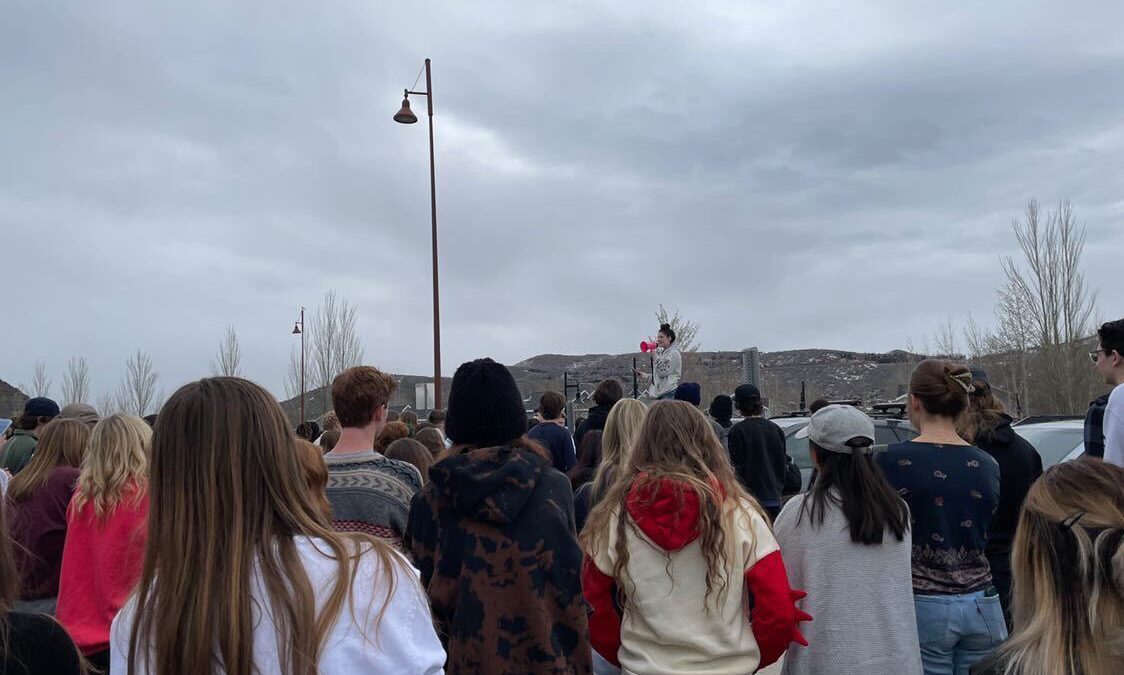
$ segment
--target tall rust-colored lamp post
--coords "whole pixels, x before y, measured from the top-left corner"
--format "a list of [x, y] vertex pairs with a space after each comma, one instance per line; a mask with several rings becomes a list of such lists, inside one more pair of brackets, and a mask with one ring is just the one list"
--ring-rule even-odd
[[434, 140], [433, 125], [433, 102], [430, 59], [426, 57], [424, 64], [426, 87], [424, 92], [405, 89], [401, 109], [392, 117], [396, 122], [404, 124], [415, 124], [419, 119], [411, 110], [408, 95], [426, 96], [429, 128], [430, 187], [431, 197], [432, 286], [433, 295], [434, 365], [434, 408], [438, 409], [442, 408], [442, 389], [439, 298], [437, 215], [435, 188]]

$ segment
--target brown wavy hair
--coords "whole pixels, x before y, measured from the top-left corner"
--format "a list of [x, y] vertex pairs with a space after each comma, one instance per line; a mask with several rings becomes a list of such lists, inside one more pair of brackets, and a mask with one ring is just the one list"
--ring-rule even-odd
[[681, 401], [658, 401], [649, 408], [633, 445], [633, 449], [622, 471], [622, 476], [633, 476], [631, 480], [617, 480], [592, 510], [580, 538], [583, 549], [592, 557], [596, 557], [608, 540], [609, 529], [614, 527], [617, 535], [614, 565], [610, 575], [619, 582], [619, 599], [625, 610], [633, 610], [631, 582], [625, 582], [628, 563], [627, 535], [630, 528], [635, 536], [640, 532], [625, 507], [629, 496], [634, 489], [655, 499], [658, 491], [654, 489], [662, 480], [670, 480], [685, 486], [679, 494], [680, 508], [685, 502], [685, 493], [690, 489], [697, 496], [700, 506], [699, 526], [701, 551], [706, 563], [706, 603], [715, 593], [720, 601], [732, 584], [725, 574], [729, 553], [724, 530], [724, 516], [728, 506], [743, 512], [751, 511], [767, 521], [765, 514], [756, 500], [741, 486], [730, 463], [727, 453], [713, 432], [709, 422], [697, 408]]
[[1107, 675], [1119, 673], [1124, 657], [1124, 469], [1094, 458], [1084, 457], [1049, 468], [1031, 487], [1021, 511], [1012, 550], [1013, 591], [1012, 595], [1014, 626], [1011, 636], [998, 650], [996, 672], [1023, 675]]
[[52, 471], [59, 466], [80, 467], [91, 433], [88, 425], [75, 419], [62, 419], [56, 418], [46, 425], [42, 431], [33, 456], [26, 466], [11, 479], [7, 494], [8, 498], [15, 504], [31, 498], [34, 492], [46, 483]]
[[960, 436], [970, 443], [974, 443], [976, 439], [989, 433], [998, 427], [1005, 417], [1005, 409], [1002, 403], [995, 395], [989, 383], [980, 379], [973, 379], [972, 384], [973, 390], [969, 395], [969, 406], [966, 414], [962, 416], [959, 424]]
[[[394, 565], [406, 565], [387, 543], [360, 533], [337, 533], [308, 486], [295, 437], [278, 403], [262, 387], [241, 378], [214, 376], [181, 387], [162, 408], [152, 443], [148, 536], [142, 573], [136, 592], [137, 613], [129, 630], [129, 675], [138, 672], [138, 654], [146, 653], [151, 672], [172, 673], [251, 675], [258, 671], [253, 654], [255, 622], [254, 578], [260, 576], [265, 604], [276, 622], [281, 672], [287, 675], [315, 675], [329, 633], [346, 602], [352, 603], [351, 588], [361, 557], [371, 551], [380, 559], [386, 597], [371, 626], [374, 636], [395, 584]], [[318, 548], [336, 562], [335, 582], [323, 590], [323, 604], [318, 611], [315, 592], [294, 540], [298, 535], [316, 539]]]

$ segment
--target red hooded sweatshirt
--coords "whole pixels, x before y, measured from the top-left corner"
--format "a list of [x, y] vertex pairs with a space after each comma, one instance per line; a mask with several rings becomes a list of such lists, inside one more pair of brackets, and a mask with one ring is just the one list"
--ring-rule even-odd
[[[702, 675], [750, 674], [778, 660], [792, 641], [807, 645], [796, 622], [812, 619], [793, 604], [804, 593], [790, 589], [779, 548], [764, 517], [750, 503], [739, 504], [718, 488], [728, 557], [720, 568], [728, 582], [724, 593], [716, 582], [708, 598], [706, 588], [706, 563], [700, 541], [700, 499], [691, 486], [667, 479], [651, 481], [640, 475], [627, 498], [628, 526], [624, 535], [629, 558], [619, 580], [611, 576], [617, 554], [618, 534], [614, 524], [583, 563], [583, 591], [593, 610], [589, 620], [592, 645], [604, 657], [632, 674], [686, 672]], [[626, 591], [628, 611], [623, 611], [618, 603], [618, 588]]]

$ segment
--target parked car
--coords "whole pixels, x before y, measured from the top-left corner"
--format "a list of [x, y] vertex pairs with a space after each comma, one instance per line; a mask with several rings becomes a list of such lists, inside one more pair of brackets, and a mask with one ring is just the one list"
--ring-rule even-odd
[[1082, 419], [1063, 419], [1048, 421], [1025, 421], [1013, 426], [1013, 430], [1033, 445], [1041, 457], [1044, 469], [1064, 461], [1070, 461], [1084, 454], [1084, 423]]

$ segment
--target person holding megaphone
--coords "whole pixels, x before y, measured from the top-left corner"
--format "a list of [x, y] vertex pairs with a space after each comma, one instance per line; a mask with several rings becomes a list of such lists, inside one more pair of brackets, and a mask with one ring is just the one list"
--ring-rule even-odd
[[674, 345], [676, 338], [675, 333], [669, 323], [662, 323], [660, 327], [654, 344], [649, 342], [641, 342], [641, 352], [654, 352], [653, 373], [649, 374], [636, 369], [637, 375], [643, 379], [652, 378], [652, 382], [644, 392], [646, 396], [652, 399], [672, 399], [680, 381], [682, 373], [682, 358], [679, 349]]

